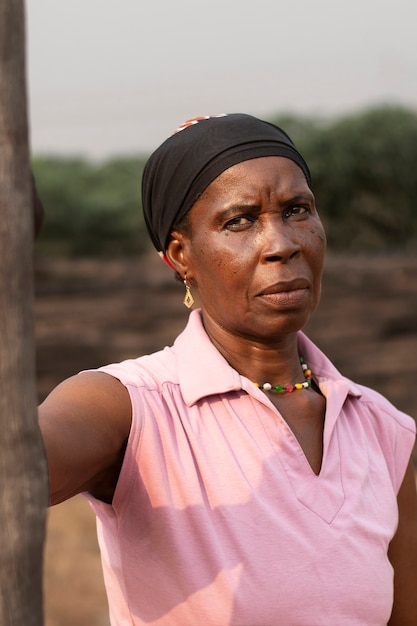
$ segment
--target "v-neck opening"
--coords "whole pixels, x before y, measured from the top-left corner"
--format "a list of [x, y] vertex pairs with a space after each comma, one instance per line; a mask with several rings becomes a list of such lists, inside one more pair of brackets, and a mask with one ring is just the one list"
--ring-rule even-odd
[[294, 444], [294, 448], [298, 448], [299, 455], [303, 458], [305, 464], [313, 476], [319, 479], [323, 466], [325, 452], [324, 441], [324, 436], [326, 424], [327, 401], [324, 397], [326, 403], [325, 407], [322, 432], [321, 437], [321, 450], [320, 469], [316, 474], [302, 446], [293, 429], [283, 415], [268, 396], [264, 396], [268, 401], [268, 405], [276, 415], [280, 421], [281, 425], [286, 429], [288, 434], [292, 439]]
[[[323, 430], [322, 455], [320, 470], [317, 475], [309, 462], [300, 443], [292, 430], [280, 412], [268, 398], [263, 398], [262, 403], [268, 410], [259, 412], [266, 434], [278, 460], [288, 479], [296, 498], [300, 503], [329, 524], [333, 521], [343, 505], [345, 497], [341, 474], [340, 457], [340, 447], [337, 430], [335, 426], [335, 410], [339, 411], [340, 407], [332, 406], [333, 402], [326, 397], [326, 405]], [[332, 454], [328, 453], [331, 446]]]

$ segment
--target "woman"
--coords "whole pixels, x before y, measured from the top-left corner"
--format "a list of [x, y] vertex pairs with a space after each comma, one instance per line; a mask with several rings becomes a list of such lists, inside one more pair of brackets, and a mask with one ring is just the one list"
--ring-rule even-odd
[[170, 349], [75, 376], [53, 391], [40, 408], [40, 420], [50, 468], [51, 502], [55, 504], [81, 491], [87, 495], [98, 518], [98, 531], [112, 624], [200, 626], [417, 625], [417, 499], [410, 457], [415, 437], [415, 421], [395, 409], [377, 393], [345, 379], [301, 331], [318, 304], [326, 239], [315, 205], [308, 167], [287, 135], [277, 127], [247, 115], [235, 114], [198, 118], [186, 123], [150, 157], [143, 177], [143, 204], [148, 231], [159, 252], [184, 282], [188, 307], [198, 294], [199, 308], [192, 312], [187, 327]]

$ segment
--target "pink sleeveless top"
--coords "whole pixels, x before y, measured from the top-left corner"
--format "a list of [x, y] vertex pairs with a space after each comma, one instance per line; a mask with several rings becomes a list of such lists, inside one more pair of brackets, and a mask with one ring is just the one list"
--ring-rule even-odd
[[303, 334], [299, 333], [299, 350], [309, 364], [327, 402], [324, 435], [324, 454], [320, 475], [314, 475], [294, 435], [265, 395], [228, 365], [206, 336], [198, 310], [192, 313], [187, 327], [172, 346], [152, 355], [101, 368], [125, 384], [132, 400], [133, 420], [125, 458], [112, 507], [88, 496], [98, 519], [98, 533], [112, 626], [382, 626], [389, 620], [393, 597], [393, 572], [387, 556], [387, 547], [396, 530], [398, 514], [396, 499], [414, 443], [415, 423], [378, 394], [347, 380]]

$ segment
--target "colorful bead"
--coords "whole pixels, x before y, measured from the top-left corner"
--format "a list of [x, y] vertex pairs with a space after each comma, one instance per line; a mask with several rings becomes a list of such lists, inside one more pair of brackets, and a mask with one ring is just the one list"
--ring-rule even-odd
[[265, 391], [270, 391], [272, 390], [278, 393], [291, 393], [297, 390], [307, 389], [311, 387], [312, 373], [308, 366], [304, 361], [303, 357], [299, 357], [301, 366], [305, 377], [305, 381], [301, 383], [297, 383], [284, 385], [273, 385], [268, 382], [261, 384], [254, 382], [255, 386]]

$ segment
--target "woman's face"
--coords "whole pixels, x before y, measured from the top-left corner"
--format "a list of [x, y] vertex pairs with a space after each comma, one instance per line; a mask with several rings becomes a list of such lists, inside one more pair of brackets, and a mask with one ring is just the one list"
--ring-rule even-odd
[[315, 200], [302, 171], [293, 161], [283, 157], [262, 157], [240, 163], [225, 171], [214, 180], [196, 202], [190, 211], [187, 234], [174, 232], [175, 245], [167, 250], [172, 251], [179, 270], [198, 291], [206, 328], [216, 326], [234, 335], [257, 340], [279, 338], [302, 328], [318, 304], [325, 248], [325, 234], [315, 207]]

